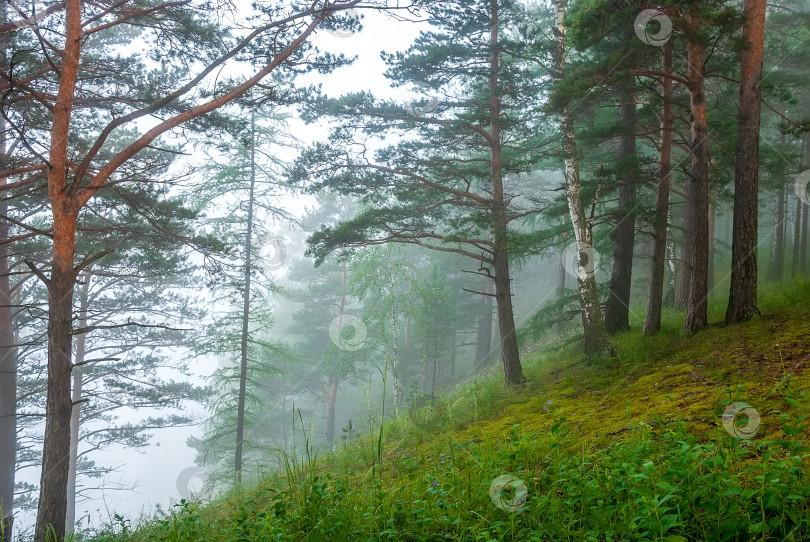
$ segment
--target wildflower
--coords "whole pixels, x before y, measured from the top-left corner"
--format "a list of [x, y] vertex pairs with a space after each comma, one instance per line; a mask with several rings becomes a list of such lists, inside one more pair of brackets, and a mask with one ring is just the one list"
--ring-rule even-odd
[[553, 402], [552, 400], [547, 400], [546, 405], [550, 406], [554, 403]]

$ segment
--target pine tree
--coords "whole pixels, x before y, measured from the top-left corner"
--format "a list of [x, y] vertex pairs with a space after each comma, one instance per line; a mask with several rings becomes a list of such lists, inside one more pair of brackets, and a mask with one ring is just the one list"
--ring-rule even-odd
[[764, 0], [745, 0], [743, 8], [746, 18], [743, 35], [747, 42], [746, 47], [741, 53], [740, 101], [738, 109], [738, 129], [735, 183], [734, 218], [732, 253], [732, 268], [729, 303], [726, 315], [726, 324], [748, 320], [760, 312], [757, 306], [757, 286], [758, 216], [760, 117], [762, 93], [762, 77], [765, 31], [766, 4]]
[[[476, 261], [474, 272], [492, 280], [500, 330], [505, 378], [508, 385], [524, 382], [516, 338], [511, 289], [510, 258], [520, 253], [520, 236], [514, 224], [540, 211], [547, 205], [538, 198], [525, 197], [526, 206], [514, 203], [521, 187], [509, 183], [510, 178], [527, 171], [543, 156], [537, 145], [540, 138], [535, 128], [540, 124], [540, 110], [533, 106], [540, 94], [537, 79], [524, 68], [525, 44], [512, 39], [517, 23], [524, 20], [522, 7], [515, 1], [467, 1], [437, 3], [429, 8], [437, 31], [423, 34], [409, 51], [386, 57], [391, 69], [386, 73], [396, 87], [414, 84], [427, 89], [430, 96], [410, 105], [385, 102], [364, 94], [317, 102], [314, 114], [339, 116], [345, 124], [335, 129], [330, 145], [315, 145], [302, 156], [292, 174], [293, 181], [318, 189], [324, 187], [361, 197], [365, 207], [352, 219], [333, 227], [324, 228], [311, 237], [312, 251], [320, 261], [331, 250], [392, 242], [416, 245], [435, 250], [461, 254]], [[364, 126], [367, 134], [403, 135], [403, 143], [380, 149], [371, 162], [351, 145], [363, 136], [353, 126]]]

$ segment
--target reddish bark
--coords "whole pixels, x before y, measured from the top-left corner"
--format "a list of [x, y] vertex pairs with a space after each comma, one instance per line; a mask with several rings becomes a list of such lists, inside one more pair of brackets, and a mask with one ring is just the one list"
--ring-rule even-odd
[[66, 33], [57, 98], [53, 111], [49, 154], [48, 191], [53, 217], [53, 249], [52, 274], [47, 284], [49, 301], [48, 340], [48, 373], [45, 429], [39, 503], [34, 537], [37, 542], [46, 541], [50, 534], [56, 542], [64, 540], [67, 505], [67, 490], [70, 446], [71, 390], [72, 299], [75, 277], [74, 260], [78, 206], [68, 190], [67, 163], [68, 138], [81, 51], [81, 0], [67, 0], [66, 5]]
[[738, 110], [738, 132], [735, 168], [735, 189], [732, 244], [732, 269], [729, 301], [725, 321], [730, 324], [748, 320], [760, 312], [757, 306], [758, 199], [758, 183], [761, 93], [766, 7], [766, 0], [745, 0], [743, 9], [748, 17], [742, 33], [748, 44], [741, 54], [740, 96]]
[[506, 204], [504, 197], [502, 166], [502, 147], [500, 123], [501, 110], [500, 93], [498, 89], [499, 77], [499, 52], [497, 46], [499, 38], [499, 23], [498, 0], [490, 0], [491, 22], [490, 49], [490, 141], [491, 153], [492, 215], [494, 236], [493, 243], [493, 267], [495, 286], [495, 295], [501, 339], [502, 355], [506, 384], [522, 384], [525, 380], [522, 370], [516, 335], [513, 311], [509, 262]]

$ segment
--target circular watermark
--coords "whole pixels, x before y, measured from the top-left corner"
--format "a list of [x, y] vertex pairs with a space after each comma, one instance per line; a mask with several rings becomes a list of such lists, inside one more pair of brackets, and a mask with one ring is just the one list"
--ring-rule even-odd
[[807, 191], [810, 186], [810, 168], [797, 176], [795, 183], [795, 191], [798, 198], [806, 205], [810, 205], [810, 193]]
[[[673, 32], [673, 27], [671, 19], [661, 11], [656, 9], [646, 9], [637, 16], [634, 23], [635, 33], [641, 41], [649, 45], [658, 46], [662, 46], [668, 42]], [[651, 34], [650, 29], [650, 23], [656, 24], [657, 23], [659, 27], [657, 32]]]
[[206, 471], [200, 467], [189, 467], [180, 472], [176, 481], [176, 487], [181, 498], [187, 500], [202, 500], [210, 498], [213, 492], [209, 477]]
[[268, 241], [262, 248], [260, 252], [261, 265], [266, 271], [273, 272], [283, 268], [287, 255], [287, 247], [284, 239], [273, 234]]
[[335, 37], [343, 39], [351, 37], [357, 33], [361, 16], [358, 10], [354, 9], [351, 9], [341, 12], [346, 16], [352, 20], [348, 28], [338, 29], [328, 29], [326, 32]]
[[422, 90], [420, 98], [410, 103], [408, 107], [408, 111], [410, 115], [421, 118], [431, 114], [438, 110], [439, 104], [439, 100], [429, 92], [432, 90], [430, 86], [422, 82], [418, 82], [413, 84], [418, 88]]
[[[758, 411], [750, 405], [746, 403], [739, 402], [728, 405], [724, 411], [722, 417], [722, 423], [726, 431], [734, 437], [742, 439], [752, 439], [756, 434], [760, 426], [761, 420]], [[748, 418], [744, 425], [740, 423], [743, 418]]]
[[332, 320], [329, 327], [329, 336], [333, 343], [339, 348], [346, 351], [355, 351], [359, 350], [364, 346], [367, 335], [367, 329], [363, 321], [358, 317], [350, 315], [339, 316]]
[[524, 481], [512, 475], [504, 475], [498, 477], [490, 484], [489, 493], [490, 499], [496, 507], [507, 512], [518, 512], [525, 508], [528, 495], [528, 489]]
[[580, 275], [579, 270], [581, 266], [585, 274], [585, 278], [590, 278], [594, 276], [598, 267], [599, 259], [599, 255], [590, 244], [577, 251], [577, 242], [573, 242], [566, 246], [561, 255], [563, 265], [567, 273], [577, 279]]

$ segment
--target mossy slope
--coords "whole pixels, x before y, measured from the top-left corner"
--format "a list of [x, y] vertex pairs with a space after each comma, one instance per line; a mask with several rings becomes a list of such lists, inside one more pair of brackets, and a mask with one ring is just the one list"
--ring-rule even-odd
[[[255, 489], [235, 491], [204, 508], [185, 503], [163, 521], [149, 523], [122, 538], [193, 540], [656, 540], [801, 540], [810, 537], [810, 486], [805, 475], [809, 462], [803, 443], [809, 433], [804, 418], [810, 370], [810, 281], [801, 282], [790, 288], [765, 292], [762, 317], [730, 328], [717, 324], [691, 338], [680, 334], [680, 315], [668, 315], [661, 335], [641, 338], [635, 329], [614, 337], [619, 356], [583, 362], [575, 347], [546, 347], [524, 356], [529, 383], [519, 389], [503, 389], [498, 373], [477, 377], [457, 391], [386, 425], [383, 451], [377, 450], [378, 435], [363, 437], [338, 452], [323, 457], [289, 458], [287, 475], [268, 479]], [[750, 417], [735, 438], [723, 427], [722, 413], [731, 404], [748, 403], [761, 418], [755, 434]], [[711, 310], [716, 322], [722, 317], [720, 304]]]

